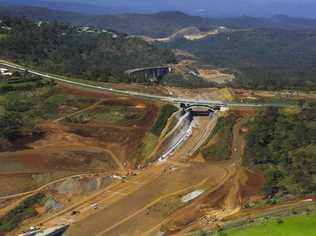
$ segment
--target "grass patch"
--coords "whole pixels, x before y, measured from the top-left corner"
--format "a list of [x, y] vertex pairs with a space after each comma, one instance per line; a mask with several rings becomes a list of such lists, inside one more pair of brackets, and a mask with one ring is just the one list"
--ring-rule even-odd
[[32, 81], [23, 82], [24, 79], [28, 79], [24, 75], [20, 74], [16, 75], [16, 79], [20, 79], [18, 83], [14, 83], [10, 84], [5, 81], [0, 81], [0, 139], [11, 143], [12, 147], [4, 144], [0, 144], [0, 150], [7, 150], [14, 147], [17, 143], [20, 145], [19, 140], [23, 140], [30, 141], [40, 137], [44, 133], [38, 128], [39, 124], [47, 120], [56, 118], [87, 106], [96, 101], [89, 98], [83, 98], [79, 96], [70, 95], [58, 89], [55, 83], [50, 81], [39, 79]]
[[0, 219], [0, 231], [8, 232], [11, 231], [17, 227], [22, 221], [27, 219], [38, 215], [37, 210], [36, 212], [35, 206], [41, 203], [45, 198], [45, 194], [41, 193], [38, 193], [28, 198], [21, 203], [15, 208], [9, 212], [4, 216]]
[[265, 235], [274, 236], [314, 236], [316, 231], [316, 213], [308, 215], [292, 216], [281, 219], [279, 218], [269, 220], [265, 223], [259, 225], [251, 226], [247, 228], [243, 228], [231, 230], [226, 232], [226, 236], [267, 236]]
[[113, 124], [127, 125], [141, 120], [144, 118], [145, 114], [145, 110], [143, 109], [139, 109], [130, 107], [122, 106], [113, 106], [109, 107], [103, 107], [100, 112], [95, 113], [94, 116], [94, 120], [99, 121], [106, 121]]
[[161, 108], [158, 116], [155, 122], [150, 131], [146, 135], [142, 142], [138, 147], [134, 155], [132, 155], [133, 157], [133, 161], [134, 159], [137, 164], [145, 164], [150, 161], [150, 155], [151, 153], [155, 148], [158, 142], [160, 136], [163, 130], [167, 124], [169, 118], [172, 114], [178, 110], [175, 106], [168, 104], [166, 104]]
[[165, 133], [162, 133], [162, 137], [164, 137], [171, 132], [174, 127], [175, 127], [178, 122], [178, 118], [174, 116], [173, 116], [169, 123], [163, 131]]
[[174, 106], [169, 104], [165, 104], [161, 109], [154, 125], [151, 130], [151, 132], [155, 135], [159, 137], [162, 131], [166, 125], [169, 118], [172, 114], [178, 110], [177, 107]]
[[[216, 126], [210, 136], [206, 145], [202, 147], [200, 151], [204, 159], [209, 160], [225, 160], [230, 159], [232, 151], [233, 132], [233, 128], [237, 118], [235, 115], [228, 115], [230, 116], [220, 118]], [[216, 142], [209, 145], [208, 143], [209, 143], [211, 139], [216, 139]]]
[[132, 156], [134, 156], [133, 160], [135, 160], [137, 164], [140, 164], [144, 162], [149, 161], [148, 157], [149, 157], [151, 153], [155, 148], [158, 142], [159, 138], [155, 135], [149, 132], [145, 137], [142, 142], [138, 147], [135, 154]]
[[143, 119], [146, 113], [146, 111], [142, 109], [138, 109], [133, 107], [119, 106], [108, 106], [104, 107], [98, 107], [96, 110], [82, 113], [66, 119], [67, 122], [73, 123], [77, 123], [81, 124], [93, 121], [96, 122], [104, 122], [117, 125], [129, 125], [134, 123]]

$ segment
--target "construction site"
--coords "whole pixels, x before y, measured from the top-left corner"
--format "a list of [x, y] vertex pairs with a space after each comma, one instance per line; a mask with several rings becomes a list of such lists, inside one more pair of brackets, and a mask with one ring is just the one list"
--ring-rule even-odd
[[[249, 216], [265, 211], [282, 209], [292, 204], [297, 204], [307, 199], [298, 199], [262, 209], [245, 209], [245, 205], [263, 198], [261, 190], [265, 182], [265, 176], [258, 170], [242, 166], [245, 144], [245, 136], [249, 131], [246, 123], [255, 116], [258, 108], [231, 108], [215, 105], [180, 104], [176, 107], [165, 102], [139, 98], [60, 83], [57, 87], [57, 92], [72, 97], [73, 104], [58, 104], [58, 115], [41, 123], [40, 127], [45, 135], [35, 140], [26, 140], [24, 146], [13, 151], [0, 153], [1, 186], [0, 197], [1, 206], [0, 215], [6, 219], [24, 205], [23, 211], [32, 213], [18, 221], [16, 228], [7, 232], [7, 235], [52, 235], [56, 232], [72, 235], [190, 235], [202, 229], [215, 229], [245, 214]], [[224, 89], [210, 93], [204, 92], [199, 95], [215, 98], [221, 95], [228, 99], [234, 95], [235, 91]], [[217, 154], [204, 154], [215, 146], [220, 148]], [[186, 90], [173, 90], [182, 96], [188, 96]], [[227, 124], [222, 125], [223, 120], [229, 120]], [[14, 185], [9, 184], [14, 181]]]

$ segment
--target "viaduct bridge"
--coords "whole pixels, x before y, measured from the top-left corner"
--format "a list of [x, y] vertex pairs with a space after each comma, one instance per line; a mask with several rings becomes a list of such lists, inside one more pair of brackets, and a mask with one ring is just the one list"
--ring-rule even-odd
[[135, 80], [139, 79], [143, 79], [147, 81], [155, 82], [159, 82], [162, 78], [173, 70], [172, 66], [160, 66], [156, 67], [150, 67], [138, 68], [125, 71], [125, 75], [126, 73], [130, 78]]

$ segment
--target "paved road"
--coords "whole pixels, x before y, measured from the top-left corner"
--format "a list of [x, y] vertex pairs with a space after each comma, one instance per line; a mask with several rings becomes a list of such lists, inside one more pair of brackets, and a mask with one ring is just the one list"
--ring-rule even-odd
[[239, 103], [229, 103], [221, 101], [209, 100], [205, 100], [191, 99], [176, 97], [172, 97], [156, 95], [131, 91], [108, 88], [100, 86], [88, 84], [87, 83], [72, 81], [67, 79], [63, 79], [56, 75], [51, 75], [41, 72], [36, 71], [25, 67], [7, 62], [0, 61], [0, 64], [5, 66], [11, 68], [24, 71], [28, 70], [29, 73], [40, 76], [47, 79], [55, 80], [55, 81], [72, 85], [98, 90], [119, 94], [130, 96], [140, 97], [149, 99], [165, 101], [178, 104], [182, 103], [186, 103], [200, 105], [217, 105], [221, 106], [242, 107], [279, 107], [290, 106], [285, 104], [261, 104]]

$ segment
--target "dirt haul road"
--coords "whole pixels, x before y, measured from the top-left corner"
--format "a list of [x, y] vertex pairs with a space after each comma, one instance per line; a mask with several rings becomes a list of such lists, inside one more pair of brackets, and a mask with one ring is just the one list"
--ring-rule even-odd
[[[175, 153], [168, 162], [152, 165], [142, 171], [136, 176], [131, 176], [125, 181], [119, 181], [111, 186], [81, 200], [74, 205], [54, 214], [38, 220], [31, 225], [37, 225], [42, 224], [43, 228], [62, 223], [73, 223], [66, 235], [96, 235], [100, 234], [109, 235], [115, 235], [127, 232], [131, 235], [138, 235], [143, 232], [147, 232], [161, 224], [164, 220], [164, 212], [151, 210], [152, 207], [162, 202], [194, 190], [206, 184], [210, 186], [220, 186], [228, 178], [230, 170], [224, 165], [219, 164], [211, 165], [200, 163], [179, 163], [183, 152]], [[200, 133], [208, 123], [206, 119], [194, 128], [192, 137], [182, 146], [180, 150], [186, 150], [185, 153], [189, 152], [200, 140]], [[72, 211], [79, 211], [81, 214], [72, 215]], [[97, 209], [91, 206], [96, 206], [97, 203]], [[26, 229], [29, 225], [25, 226]]]
[[[187, 153], [199, 143], [201, 137], [200, 133], [208, 122], [202, 119], [193, 131], [192, 137], [182, 146], [180, 150], [174, 153], [167, 162], [160, 163], [150, 167], [137, 177], [138, 188], [130, 186], [136, 181], [131, 178], [131, 183], [121, 188], [118, 185], [115, 191], [115, 196], [104, 196], [104, 202], [101, 198], [98, 203], [100, 208], [95, 210], [86, 208], [88, 212], [80, 215], [71, 226], [66, 235], [110, 235], [122, 235], [128, 233], [128, 235], [141, 235], [146, 232], [150, 232], [162, 223], [165, 219], [165, 209], [156, 209], [156, 207], [171, 199], [179, 197], [187, 193], [206, 186], [216, 189], [226, 182], [235, 171], [234, 168], [228, 168], [227, 164], [186, 163], [180, 162], [183, 152]], [[158, 176], [149, 180], [150, 175]], [[177, 202], [174, 207], [175, 212], [177, 208]]]
[[[66, 235], [120, 235], [128, 232], [128, 235], [140, 235], [150, 229], [164, 220], [164, 216], [158, 212], [148, 212], [152, 206], [170, 197], [180, 195], [194, 190], [200, 187], [207, 182], [210, 182], [220, 184], [227, 177], [229, 172], [225, 169], [219, 166], [206, 166], [202, 164], [180, 169], [173, 172], [162, 171], [158, 177], [134, 192], [121, 191], [122, 194], [127, 194], [123, 198], [87, 217], [76, 223], [72, 224]], [[168, 169], [168, 165], [162, 165]]]

